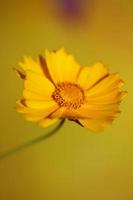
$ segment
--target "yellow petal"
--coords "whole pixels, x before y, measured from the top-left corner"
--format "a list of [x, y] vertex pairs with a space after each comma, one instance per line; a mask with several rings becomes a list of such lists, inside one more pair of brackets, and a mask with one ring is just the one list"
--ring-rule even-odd
[[66, 109], [65, 107], [61, 107], [59, 108], [55, 111], [48, 117], [52, 118], [59, 118], [63, 117]]
[[82, 68], [81, 72], [80, 73], [77, 81], [80, 86], [86, 89], [90, 88], [93, 85], [102, 78], [106, 76], [108, 74], [108, 70], [107, 67], [106, 67], [101, 63], [99, 62], [94, 65], [95, 66], [90, 67], [86, 67]]
[[122, 81], [117, 73], [116, 73], [109, 75], [109, 76], [102, 80], [97, 84], [93, 87], [87, 90], [86, 94], [88, 97], [92, 96], [103, 95], [107, 93], [113, 91], [111, 90], [118, 89], [118, 91], [121, 85]]
[[18, 105], [17, 110], [18, 112], [24, 115], [25, 119], [29, 121], [33, 121], [36, 122], [44, 118], [45, 116], [45, 110], [36, 110], [30, 109], [26, 107], [23, 108], [19, 106]]
[[21, 79], [25, 79], [26, 77], [26, 76], [25, 72], [21, 69], [14, 69], [17, 73], [17, 74]]
[[27, 107], [35, 109], [41, 109], [52, 108], [53, 107], [55, 109], [59, 108], [58, 104], [54, 101], [53, 100], [49, 101], [41, 101], [29, 100], [24, 101], [26, 102]]
[[108, 111], [117, 110], [119, 106], [118, 104], [105, 104], [107, 105], [103, 104], [84, 104], [83, 106], [78, 109], [82, 109], [80, 110], [84, 109], [90, 111], [92, 110], [93, 111], [97, 110], [102, 111]]
[[39, 100], [46, 100], [47, 99], [45, 95], [43, 94], [39, 94], [35, 92], [25, 89], [24, 89], [23, 93], [23, 97], [28, 100], [36, 100], [34, 101]]
[[24, 57], [24, 62], [19, 63], [19, 64], [22, 68], [24, 71], [30, 70], [31, 71], [38, 73], [42, 75], [44, 75], [42, 68], [39, 62], [39, 60], [38, 58], [35, 62], [31, 57]]
[[30, 114], [32, 113], [27, 113], [25, 114], [24, 115], [24, 116], [27, 121], [38, 122], [38, 121], [43, 119], [43, 113], [39, 113], [33, 114], [34, 113]]
[[39, 62], [42, 68], [44, 74], [47, 79], [49, 79], [54, 85], [54, 83], [51, 77], [47, 64], [45, 58], [41, 55], [39, 55]]
[[27, 107], [22, 101], [18, 101], [17, 104], [17, 111], [20, 113], [24, 114], [27, 120], [33, 121], [37, 121], [47, 117], [56, 110], [58, 109], [58, 105], [55, 103], [54, 102], [46, 103], [44, 107], [44, 104], [43, 107], [37, 107], [39, 106], [34, 103], [36, 102], [32, 103], [34, 102], [30, 103], [32, 102], [28, 103], [31, 104], [31, 107]]
[[45, 54], [47, 66], [49, 70], [50, 74], [52, 78], [55, 83], [66, 81], [73, 82], [75, 82], [80, 69], [80, 65], [77, 63], [72, 55], [66, 54], [65, 50], [63, 49], [61, 49], [55, 52], [51, 52], [51, 53], [47, 50], [46, 49]]
[[118, 116], [120, 112], [118, 108], [118, 105], [107, 105], [106, 107], [104, 106], [98, 107], [100, 106], [94, 105], [89, 105], [91, 106], [86, 107], [88, 106], [83, 106], [80, 108], [74, 111], [73, 110], [74, 114], [72, 114], [76, 116], [74, 117], [81, 118], [85, 118], [100, 119], [105, 119], [109, 117], [114, 118]]
[[[27, 90], [40, 95], [43, 97], [44, 97], [44, 99], [48, 100], [52, 98], [51, 96], [52, 94], [55, 89], [54, 85], [46, 78], [43, 76], [31, 71], [27, 71], [26, 77], [26, 81], [25, 79], [24, 84], [25, 90]], [[24, 96], [26, 99], [25, 93]], [[32, 97], [31, 98], [32, 100]]]
[[79, 122], [86, 128], [90, 129], [90, 130], [95, 132], [99, 132], [103, 131], [106, 126], [112, 123], [113, 120], [112, 119], [100, 120], [86, 119], [79, 119]]
[[127, 94], [127, 92], [123, 91], [119, 92], [117, 89], [115, 90], [114, 91], [103, 94], [96, 95], [92, 96], [88, 96], [87, 99], [87, 103], [91, 105], [91, 104], [102, 105], [116, 104], [120, 103]]
[[38, 125], [45, 128], [52, 125], [58, 121], [58, 119], [55, 119], [45, 118], [41, 120], [38, 122]]
[[16, 102], [17, 106], [16, 108], [17, 112], [18, 112], [23, 114], [31, 111], [32, 110], [25, 105], [25, 101], [23, 100], [19, 100]]

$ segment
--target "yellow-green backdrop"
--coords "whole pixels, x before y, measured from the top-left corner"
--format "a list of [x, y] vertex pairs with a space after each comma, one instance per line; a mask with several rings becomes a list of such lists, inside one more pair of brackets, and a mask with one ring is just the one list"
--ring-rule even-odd
[[24, 55], [29, 55], [36, 57], [38, 53], [42, 53], [45, 48], [52, 50], [63, 46], [76, 57], [79, 62], [85, 65], [90, 65], [98, 60], [102, 60], [105, 64], [109, 66], [110, 70], [119, 72], [122, 77], [125, 81], [125, 88], [130, 93], [121, 106], [122, 114], [114, 123], [101, 134], [95, 134], [71, 122], [67, 122], [58, 133], [48, 140], [41, 143], [4, 160], [0, 161], [0, 200], [77, 200], [133, 200], [133, 117], [132, 113], [133, 101], [132, 83], [133, 65], [133, 0], [94, 0], [89, 2], [85, 12], [84, 18], [71, 23], [71, 20], [67, 21], [55, 12], [53, 1], [51, 1], [52, 9], [46, 0], [21, 1], [13, 0], [9, 1], [5, 0], [0, 2], [0, 78], [1, 76], [0, 93], [0, 152], [5, 151], [32, 138], [50, 131], [52, 127], [45, 129], [40, 128], [30, 122], [25, 121], [15, 110], [15, 103], [17, 99], [21, 97], [22, 89], [22, 83], [11, 68], [18, 67], [18, 62], [22, 59]]

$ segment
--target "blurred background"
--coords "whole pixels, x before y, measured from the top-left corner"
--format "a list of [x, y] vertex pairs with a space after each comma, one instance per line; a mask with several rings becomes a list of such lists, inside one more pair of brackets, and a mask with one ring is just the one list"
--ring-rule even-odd
[[55, 127], [51, 127], [46, 129], [39, 128], [33, 123], [25, 121], [22, 116], [15, 112], [15, 101], [21, 97], [23, 85], [12, 69], [14, 67], [18, 67], [18, 62], [21, 61], [24, 55], [30, 55], [34, 57], [43, 52], [45, 48], [52, 50], [62, 47], [66, 48], [68, 52], [72, 53], [80, 63], [88, 66], [94, 63], [98, 60], [102, 60], [109, 67], [112, 72], [119, 72], [125, 83], [125, 89], [130, 93], [121, 106], [122, 114], [114, 123], [101, 134], [94, 134], [72, 122], [67, 122], [58, 133], [49, 139], [0, 162], [0, 200], [51, 200], [55, 199], [62, 200], [108, 200], [133, 200], [133, 128], [132, 121], [133, 117], [132, 113], [133, 99], [132, 87], [133, 61], [133, 4], [132, 0], [61, 0], [31, 0], [27, 1], [11, 0], [12, 1], [2, 0], [0, 4], [0, 70], [1, 82], [0, 87], [1, 91], [0, 106], [0, 153], [35, 137], [48, 132]]

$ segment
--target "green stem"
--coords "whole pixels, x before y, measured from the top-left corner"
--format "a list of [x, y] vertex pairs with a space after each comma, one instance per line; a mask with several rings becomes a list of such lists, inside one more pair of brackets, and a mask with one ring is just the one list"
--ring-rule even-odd
[[26, 149], [26, 148], [31, 147], [31, 146], [43, 141], [46, 139], [47, 139], [57, 132], [63, 125], [65, 121], [65, 119], [62, 119], [60, 123], [59, 123], [57, 127], [54, 127], [56, 128], [47, 134], [40, 136], [29, 141], [10, 150], [4, 153], [0, 154], [0, 160], [2, 160], [10, 156], [14, 155], [14, 154]]

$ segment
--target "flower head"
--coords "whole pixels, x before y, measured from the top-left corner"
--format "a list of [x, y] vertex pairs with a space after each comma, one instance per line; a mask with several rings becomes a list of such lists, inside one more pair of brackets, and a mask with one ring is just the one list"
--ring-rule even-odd
[[29, 57], [25, 57], [23, 63], [20, 63], [22, 70], [18, 70], [20, 77], [24, 80], [24, 84], [23, 99], [18, 101], [17, 102], [17, 111], [23, 114], [26, 118], [28, 120], [36, 122], [41, 126], [46, 127], [51, 125], [59, 119], [66, 118], [73, 121], [77, 122], [81, 125], [95, 132], [102, 131], [106, 125], [110, 124], [120, 113], [119, 109], [119, 105], [123, 98], [125, 97], [126, 93], [125, 91], [121, 91], [121, 87], [123, 84], [123, 82], [117, 73], [110, 74], [106, 66], [99, 62], [90, 67], [84, 67], [77, 63], [73, 56], [66, 53], [63, 48], [57, 51], [49, 52], [47, 49], [45, 52], [45, 56], [38, 56], [37, 60], [33, 60], [33, 59]]

